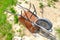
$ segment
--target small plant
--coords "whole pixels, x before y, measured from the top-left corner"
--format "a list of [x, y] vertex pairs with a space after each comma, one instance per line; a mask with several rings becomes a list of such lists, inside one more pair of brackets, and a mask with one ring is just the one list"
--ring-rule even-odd
[[27, 4], [28, 4], [28, 1], [26, 0], [23, 1]]
[[56, 29], [56, 31], [59, 35], [60, 33], [60, 28]]
[[58, 2], [60, 0], [53, 0], [54, 2]]
[[19, 4], [22, 4], [22, 2], [19, 2]]
[[55, 29], [58, 37], [60, 40], [60, 28], [56, 28], [58, 29]]
[[42, 8], [44, 7], [43, 3], [39, 3], [39, 7]]
[[15, 7], [11, 7], [10, 10], [13, 15], [17, 14], [16, 13], [15, 9], [13, 8]]
[[9, 9], [14, 16], [14, 23], [18, 23], [18, 16], [16, 14], [16, 9], [15, 11], [14, 7], [12, 7]]
[[14, 17], [14, 23], [18, 23], [18, 16], [16, 14]]

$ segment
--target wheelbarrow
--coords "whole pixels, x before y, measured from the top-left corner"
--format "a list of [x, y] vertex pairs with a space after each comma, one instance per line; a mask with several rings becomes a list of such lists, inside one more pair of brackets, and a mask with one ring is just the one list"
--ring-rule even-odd
[[40, 34], [41, 31], [42, 35], [43, 36], [51, 40], [56, 40], [55, 36], [50, 33], [50, 32], [52, 29], [52, 24], [50, 20], [43, 18], [39, 18], [37, 15], [37, 13], [34, 5], [33, 4], [34, 11], [35, 12], [33, 12], [26, 8], [18, 4], [23, 10], [24, 12], [23, 14], [21, 10], [21, 16], [20, 14], [19, 21], [24, 25], [25, 25], [28, 30], [32, 33], [36, 33]]

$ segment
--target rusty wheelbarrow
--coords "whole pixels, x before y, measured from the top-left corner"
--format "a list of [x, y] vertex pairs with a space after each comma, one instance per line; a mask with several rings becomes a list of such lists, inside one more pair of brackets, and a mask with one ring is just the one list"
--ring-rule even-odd
[[24, 12], [23, 14], [21, 10], [21, 16], [20, 14], [19, 21], [24, 25], [25, 25], [28, 30], [32, 33], [39, 33], [40, 32], [44, 35], [41, 35], [51, 40], [56, 40], [55, 36], [50, 33], [50, 31], [52, 28], [52, 22], [51, 24], [50, 20], [43, 18], [39, 18], [37, 15], [37, 13], [34, 5], [33, 4], [34, 12], [31, 12], [29, 9], [25, 8], [22, 6], [18, 4], [23, 10]]

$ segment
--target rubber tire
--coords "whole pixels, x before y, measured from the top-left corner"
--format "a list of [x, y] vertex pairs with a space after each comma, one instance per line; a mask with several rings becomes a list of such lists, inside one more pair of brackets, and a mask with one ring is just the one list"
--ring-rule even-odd
[[36, 21], [36, 25], [37, 24], [45, 28], [45, 29], [50, 30], [52, 27], [52, 22], [51, 24], [50, 20], [46, 19], [39, 19]]

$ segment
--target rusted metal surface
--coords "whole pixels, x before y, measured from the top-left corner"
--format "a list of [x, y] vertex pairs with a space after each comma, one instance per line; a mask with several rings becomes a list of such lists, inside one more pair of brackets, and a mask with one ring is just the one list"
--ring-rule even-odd
[[[25, 11], [25, 13], [22, 14], [22, 16], [19, 17], [19, 21], [25, 25], [27, 29], [33, 33], [36, 32], [39, 28], [32, 25], [32, 23], [31, 22], [27, 21], [29, 19], [30, 21], [35, 22], [37, 19], [35, 16], [30, 13], [31, 12]], [[25, 18], [28, 18], [27, 20]], [[31, 15], [33, 16], [31, 17]], [[22, 16], [24, 16], [23, 18]], [[24, 18], [24, 17], [26, 17]], [[25, 14], [26, 14], [26, 15]]]

